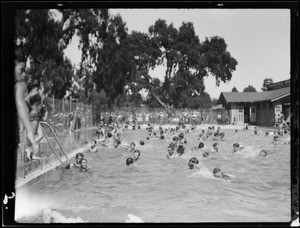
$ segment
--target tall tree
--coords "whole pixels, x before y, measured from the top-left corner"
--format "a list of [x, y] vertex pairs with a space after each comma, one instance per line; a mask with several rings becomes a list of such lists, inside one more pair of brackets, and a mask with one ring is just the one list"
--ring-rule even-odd
[[233, 87], [231, 92], [238, 92], [237, 88], [235, 87]]
[[271, 78], [265, 78], [263, 82], [263, 85], [261, 89], [263, 91], [267, 91], [268, 89], [268, 85], [272, 84], [273, 83], [273, 79]]
[[[213, 75], [216, 79], [216, 84], [219, 85], [220, 81], [226, 82], [232, 78], [231, 74], [235, 69], [238, 61], [231, 57], [228, 51], [224, 39], [217, 37], [210, 38], [201, 44], [198, 37], [195, 33], [192, 22], [182, 23], [178, 31], [172, 24], [168, 25], [165, 20], [158, 19], [154, 25], [150, 26], [148, 34], [138, 32], [134, 32], [129, 35], [130, 50], [133, 55], [133, 60], [137, 67], [135, 69], [136, 80], [138, 84], [148, 89], [152, 97], [156, 99], [158, 103], [167, 108], [171, 106], [177, 107], [186, 106], [185, 99], [192, 99], [196, 96], [202, 96], [205, 89], [204, 82], [204, 78]], [[149, 75], [149, 70], [161, 65], [166, 65], [166, 70], [164, 80], [161, 86], [162, 88], [160, 92], [154, 85], [152, 79]]]
[[30, 61], [30, 67], [29, 74], [34, 78], [44, 81], [46, 93], [50, 96], [55, 96], [55, 98], [62, 98], [64, 95], [67, 88], [71, 85], [70, 81], [73, 74], [72, 66], [69, 60], [64, 57], [63, 50], [67, 47], [62, 41], [63, 33], [61, 24], [54, 19], [50, 11], [46, 9], [33, 9], [31, 10], [17, 10], [16, 15], [15, 46], [16, 58], [17, 58], [25, 62], [28, 60]]
[[249, 85], [245, 88], [244, 88], [243, 92], [257, 92], [255, 88], [253, 86]]

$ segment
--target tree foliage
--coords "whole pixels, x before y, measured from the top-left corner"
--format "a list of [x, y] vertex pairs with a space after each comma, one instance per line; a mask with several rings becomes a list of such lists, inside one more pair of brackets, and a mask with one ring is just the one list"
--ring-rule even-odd
[[255, 88], [253, 86], [249, 85], [245, 88], [244, 88], [243, 92], [257, 92]]
[[231, 92], [238, 92], [237, 88], [235, 87], [233, 87]]
[[30, 61], [30, 69], [28, 73], [34, 78], [38, 79], [45, 82], [45, 89], [49, 96], [53, 96], [56, 98], [62, 98], [70, 84], [73, 73], [72, 65], [68, 59], [64, 57], [63, 51], [66, 46], [63, 44], [62, 40], [63, 34], [61, 24], [54, 20], [49, 10], [45, 9], [19, 10], [16, 13], [15, 47], [16, 58], [25, 62], [29, 59]]
[[272, 84], [273, 83], [273, 79], [271, 78], [265, 78], [263, 82], [263, 84], [261, 90], [263, 91], [267, 91], [268, 89], [268, 85]]
[[[178, 29], [160, 18], [150, 26], [147, 33], [135, 31], [129, 33], [126, 24], [120, 15], [111, 15], [108, 9], [59, 9], [62, 16], [61, 20], [55, 21], [49, 10], [19, 10], [17, 15], [16, 44], [16, 54], [25, 60], [31, 58], [32, 64], [31, 73], [38, 77], [43, 77], [47, 82], [49, 93], [57, 98], [63, 97], [67, 89], [73, 96], [104, 108], [103, 104], [93, 100], [101, 97], [106, 103], [108, 108], [114, 105], [140, 105], [142, 101], [140, 91], [146, 89], [148, 94], [146, 103], [150, 106], [155, 106], [193, 108], [203, 108], [211, 106], [211, 97], [205, 92], [204, 79], [210, 76], [215, 78], [217, 87], [222, 82], [227, 82], [231, 80], [233, 72], [236, 68], [237, 62], [227, 50], [227, 45], [224, 39], [218, 36], [207, 38], [202, 42], [198, 38], [192, 22], [183, 22]], [[68, 59], [64, 58], [63, 52], [74, 36], [78, 37], [80, 42], [79, 47], [82, 53], [80, 66], [78, 70], [74, 70]], [[150, 77], [149, 72], [157, 66], [165, 66], [166, 68], [163, 81]]]

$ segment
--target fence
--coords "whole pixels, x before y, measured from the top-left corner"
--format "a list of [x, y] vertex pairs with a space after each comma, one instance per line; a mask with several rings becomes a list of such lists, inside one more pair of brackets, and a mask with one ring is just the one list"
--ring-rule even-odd
[[50, 98], [46, 98], [44, 101], [44, 105], [48, 111], [48, 117], [46, 121], [51, 125], [56, 132], [61, 132], [72, 131], [93, 126], [92, 107], [88, 105], [76, 102], [72, 102], [68, 100], [64, 99], [62, 100]]
[[112, 116], [112, 120], [115, 122], [122, 123], [128, 122], [127, 123], [131, 124], [135, 121], [144, 124], [148, 123], [159, 124], [176, 124], [180, 121], [186, 124], [227, 124], [229, 118], [229, 114], [224, 108], [214, 109], [200, 109], [196, 110], [180, 109], [175, 109], [172, 116], [167, 116], [165, 109], [161, 108], [151, 108], [144, 107], [140, 108], [130, 108], [114, 109], [113, 112], [107, 112], [100, 114], [103, 116], [104, 122], [108, 122], [109, 117]]
[[[60, 142], [68, 155], [75, 150], [83, 147], [89, 139], [95, 136], [95, 131], [87, 129], [93, 126], [92, 110], [91, 106], [76, 102], [71, 102], [67, 100], [62, 100], [50, 98], [44, 99], [44, 104], [48, 112], [46, 121], [50, 124], [56, 133]], [[51, 148], [45, 138], [42, 139], [39, 144], [39, 150], [38, 155], [43, 159], [28, 162], [25, 153], [26, 143], [25, 136], [26, 132], [21, 130], [20, 133], [20, 141], [17, 153], [17, 166], [16, 181], [17, 181], [40, 169], [44, 169], [49, 164], [58, 161], [53, 153]], [[59, 156], [63, 157], [63, 153], [59, 150], [59, 146], [52, 135], [50, 129], [45, 127], [46, 134], [50, 136], [49, 139], [52, 144], [57, 151]]]

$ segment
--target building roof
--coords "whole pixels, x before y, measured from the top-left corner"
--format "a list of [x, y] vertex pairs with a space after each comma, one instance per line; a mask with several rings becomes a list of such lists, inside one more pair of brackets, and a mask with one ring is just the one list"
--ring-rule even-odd
[[290, 94], [290, 87], [285, 87], [287, 88], [283, 88], [275, 90], [262, 92], [222, 92], [219, 98], [218, 103], [239, 102], [249, 102], [251, 103], [256, 102], [273, 100], [277, 98], [280, 98], [286, 96]]

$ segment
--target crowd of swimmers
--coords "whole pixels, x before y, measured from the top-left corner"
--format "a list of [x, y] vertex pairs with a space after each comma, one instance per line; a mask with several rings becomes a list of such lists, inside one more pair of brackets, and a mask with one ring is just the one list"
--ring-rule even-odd
[[[187, 140], [185, 134], [195, 130], [196, 126], [191, 126], [187, 127], [183, 125], [178, 125], [174, 128], [170, 127], [164, 128], [161, 124], [155, 132], [154, 127], [150, 123], [146, 127], [147, 137], [146, 135], [146, 140], [169, 140], [171, 137], [171, 141], [167, 148], [167, 153], [166, 158], [171, 159], [185, 155], [187, 150], [191, 150], [202, 151], [202, 158], [208, 158], [211, 153], [218, 153], [219, 151], [220, 143], [225, 140], [225, 134], [220, 127], [210, 126], [206, 130], [202, 130], [197, 138], [200, 141], [198, 146], [186, 149]], [[132, 156], [128, 157], [125, 162], [126, 166], [130, 166], [138, 161], [141, 154], [140, 150], [136, 150], [136, 145], [133, 141], [129, 144], [122, 142], [120, 137], [123, 131], [129, 130], [130, 126], [132, 130], [141, 130], [140, 124], [135, 124], [131, 126], [126, 124], [122, 127], [112, 122], [110, 125], [101, 125], [97, 131], [97, 137], [91, 141], [88, 151], [90, 153], [97, 153], [99, 148], [99, 147], [118, 148], [124, 148], [132, 154]], [[282, 142], [278, 139], [288, 132], [280, 129], [277, 131], [267, 131], [264, 136], [274, 135], [273, 144], [286, 144], [289, 142]], [[79, 170], [86, 171], [87, 161], [84, 159], [82, 154], [76, 156], [76, 162], [74, 163], [74, 167], [79, 167]], [[221, 171], [217, 166], [212, 172], [214, 177], [228, 180], [234, 178], [233, 175], [227, 174]], [[193, 157], [188, 160], [188, 169], [200, 169], [200, 164], [198, 158]], [[245, 147], [239, 145], [239, 143], [234, 143], [232, 146], [232, 154], [235, 155], [245, 151]], [[267, 157], [269, 150], [260, 150], [258, 154], [261, 157]], [[206, 148], [204, 144], [207, 140], [211, 141], [215, 141], [212, 146], [212, 148]], [[260, 134], [260, 130], [255, 126], [252, 134], [256, 135]], [[145, 145], [145, 141], [139, 141], [141, 146]], [[245, 131], [249, 130], [247, 125], [243, 130]], [[80, 160], [84, 161], [82, 167]]]

